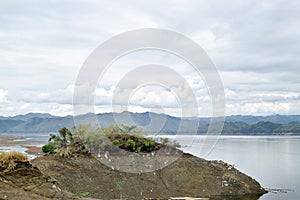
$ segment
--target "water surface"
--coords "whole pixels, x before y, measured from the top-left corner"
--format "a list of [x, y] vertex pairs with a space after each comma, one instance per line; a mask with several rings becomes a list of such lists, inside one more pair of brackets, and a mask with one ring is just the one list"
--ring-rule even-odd
[[[232, 164], [241, 171], [249, 175], [258, 181], [264, 188], [281, 189], [277, 194], [269, 193], [259, 198], [261, 200], [293, 200], [300, 199], [300, 136], [220, 136], [216, 144], [210, 153], [203, 158], [213, 160], [222, 160], [231, 164]], [[188, 149], [187, 151], [199, 157], [201, 150], [202, 142], [206, 136], [197, 136], [197, 138]], [[181, 141], [184, 145], [184, 139], [177, 136], [176, 140]]]

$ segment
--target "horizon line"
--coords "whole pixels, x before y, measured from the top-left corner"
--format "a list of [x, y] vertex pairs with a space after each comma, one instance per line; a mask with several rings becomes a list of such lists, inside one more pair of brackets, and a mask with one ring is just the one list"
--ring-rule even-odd
[[[30, 112], [22, 114], [19, 114], [11, 116], [4, 116], [0, 115], [0, 117], [9, 118], [13, 118], [19, 116], [24, 116], [28, 115], [33, 114], [50, 115], [54, 117], [65, 117], [69, 116], [73, 117], [86, 115], [91, 114], [99, 115], [100, 114], [120, 114], [126, 112], [136, 114], [140, 114], [151, 113], [159, 115], [165, 115], [178, 118], [211, 118], [213, 117], [211, 116], [190, 116], [184, 117], [176, 116], [169, 114], [164, 113], [148, 112], [150, 111], [142, 112], [123, 111], [121, 112], [106, 112], [94, 113], [90, 112], [78, 115], [74, 115], [68, 114], [70, 115], [55, 115], [50, 113], [44, 112]], [[239, 116], [248, 116], [259, 117], [278, 116], [295, 116], [300, 115], [300, 114], [283, 114], [276, 113], [272, 114], [268, 114], [266, 115], [258, 114], [259, 115], [253, 114], [235, 114], [220, 116], [216, 116], [212, 118], [214, 118], [224, 117]]]

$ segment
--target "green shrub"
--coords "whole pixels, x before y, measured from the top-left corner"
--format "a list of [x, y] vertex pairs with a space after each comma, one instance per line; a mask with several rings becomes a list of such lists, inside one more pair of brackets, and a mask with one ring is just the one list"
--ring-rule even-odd
[[83, 197], [90, 197], [90, 193], [88, 192], [83, 192], [78, 194], [80, 195], [78, 196]]
[[99, 152], [111, 151], [116, 152], [116, 147], [127, 151], [134, 152], [141, 152], [145, 153], [159, 150], [162, 147], [167, 146], [175, 148], [180, 147], [180, 146], [176, 141], [170, 140], [167, 138], [163, 138], [159, 141], [162, 143], [157, 142], [153, 139], [145, 137], [143, 137], [143, 132], [140, 130], [136, 130], [136, 126], [112, 125], [106, 128], [102, 127], [97, 128], [93, 128], [89, 125], [81, 125], [71, 131], [65, 128], [60, 129], [58, 134], [54, 135], [50, 135], [49, 143], [43, 147], [43, 152], [54, 152], [59, 155], [65, 157], [69, 157], [76, 156], [81, 153], [86, 153], [99, 154]]
[[73, 134], [70, 130], [66, 128], [61, 128], [63, 129], [59, 129], [58, 134], [50, 134], [50, 137], [47, 144], [42, 147], [42, 151], [45, 153], [53, 152], [62, 157], [69, 157], [76, 156], [79, 154], [88, 154], [89, 152], [84, 143], [84, 141], [85, 141], [81, 132], [76, 132]]
[[120, 140], [116, 139], [112, 141], [113, 144], [117, 147], [123, 146], [122, 145], [122, 144]]
[[53, 152], [56, 148], [55, 144], [51, 142], [47, 142], [49, 143], [47, 144], [42, 147], [42, 151], [45, 153], [49, 153]]
[[133, 140], [132, 139], [128, 139], [125, 144], [125, 146], [128, 150], [133, 151], [137, 150], [136, 149], [136, 142]]

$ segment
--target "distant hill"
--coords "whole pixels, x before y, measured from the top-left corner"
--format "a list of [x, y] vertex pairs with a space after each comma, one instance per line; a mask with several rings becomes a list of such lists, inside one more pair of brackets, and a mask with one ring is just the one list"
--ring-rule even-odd
[[4, 119], [0, 119], [0, 132], [6, 132], [11, 129], [19, 125], [25, 121], [18, 120], [8, 119], [2, 118]]
[[263, 121], [268, 121], [274, 123], [284, 124], [288, 124], [292, 122], [300, 122], [300, 115], [279, 115], [261, 116], [242, 115], [234, 115], [230, 116], [227, 116], [226, 119], [227, 122], [244, 122], [250, 124], [254, 124]]
[[[76, 116], [76, 121], [80, 124], [89, 124], [96, 126], [108, 127], [109, 125], [118, 123], [128, 125], [136, 125], [139, 127], [143, 128], [144, 131], [152, 133], [171, 134], [175, 134], [179, 131], [183, 134], [195, 134], [195, 130], [191, 129], [196, 125], [200, 125], [197, 131], [198, 134], [206, 134], [211, 118], [180, 118], [162, 114], [158, 114], [149, 112], [141, 113], [121, 112], [123, 113], [104, 113], [96, 115], [91, 113], [83, 115]], [[227, 116], [222, 133], [223, 134], [238, 134], [249, 135], [284, 134], [300, 134], [300, 115], [282, 115], [260, 116], [251, 116], [236, 115], [232, 116]], [[19, 115], [12, 117], [0, 117], [0, 132], [57, 132], [58, 129], [64, 127], [71, 128], [75, 126], [73, 116], [67, 116], [61, 117], [55, 116], [45, 113], [29, 113], [25, 115]], [[96, 116], [97, 121], [93, 120]]]

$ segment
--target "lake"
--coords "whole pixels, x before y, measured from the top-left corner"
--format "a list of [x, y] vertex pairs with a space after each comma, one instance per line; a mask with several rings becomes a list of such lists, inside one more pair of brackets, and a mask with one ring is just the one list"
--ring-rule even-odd
[[[300, 199], [300, 136], [220, 136], [217, 141], [216, 145], [213, 147], [211, 152], [203, 158], [210, 160], [222, 160], [234, 165], [236, 168], [257, 180], [264, 188], [277, 189], [284, 189], [286, 193], [280, 192], [276, 194], [272, 193], [269, 193], [259, 198], [259, 200], [291, 200]], [[198, 156], [200, 155], [200, 150], [204, 136], [198, 136], [187, 151], [192, 154]], [[177, 137], [176, 140], [184, 144], [184, 139]]]
[[[243, 172], [257, 180], [264, 188], [277, 189], [283, 189], [287, 193], [280, 192], [276, 194], [274, 193], [269, 193], [259, 198], [259, 200], [291, 200], [300, 199], [300, 136], [220, 136], [208, 155], [201, 156], [201, 146], [206, 136], [196, 136], [194, 141], [185, 149], [185, 151], [197, 156], [203, 157], [209, 160], [222, 160], [231, 164]], [[25, 141], [29, 142], [35, 145], [46, 144], [49, 134], [33, 134], [3, 134], [1, 135], [19, 136], [23, 136]], [[186, 141], [189, 136], [159, 136], [162, 137], [168, 137], [174, 140], [174, 138], [184, 146], [188, 144]], [[13, 149], [24, 151], [24, 148], [20, 147], [10, 147]], [[8, 150], [9, 147], [2, 147], [2, 150]]]

